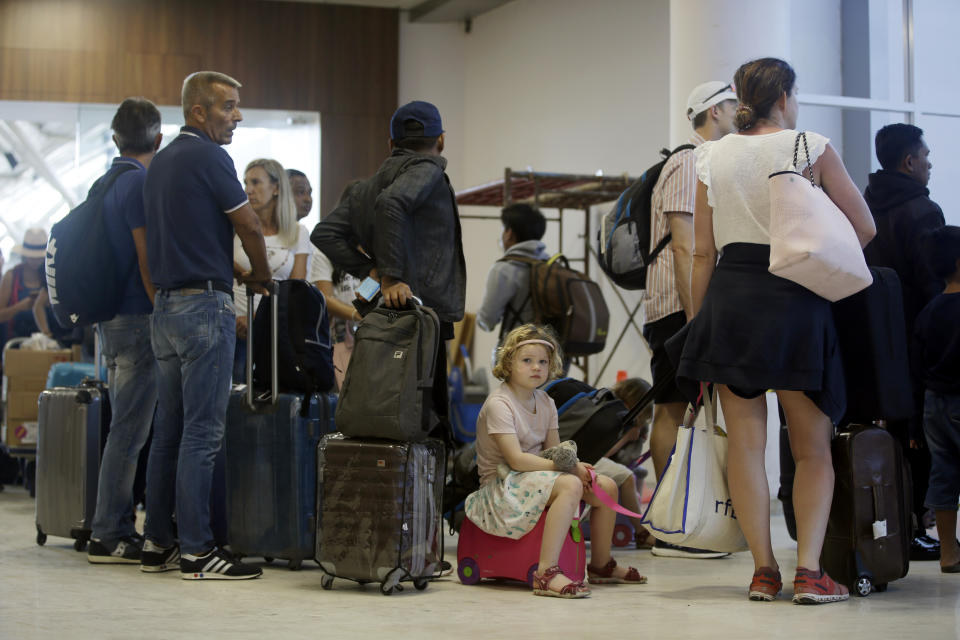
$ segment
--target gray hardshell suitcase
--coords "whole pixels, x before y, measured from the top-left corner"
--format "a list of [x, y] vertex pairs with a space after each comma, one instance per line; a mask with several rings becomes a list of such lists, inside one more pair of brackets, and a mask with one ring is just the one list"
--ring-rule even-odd
[[337, 428], [348, 437], [381, 438], [402, 441], [421, 441], [440, 422], [433, 404], [433, 388], [438, 351], [441, 347], [438, 317], [432, 309], [411, 302], [410, 307], [403, 309], [376, 308], [365, 315], [356, 333], [355, 345], [338, 402], [336, 413]]
[[[291, 394], [278, 391], [276, 319], [271, 324], [271, 390], [259, 395], [254, 392], [252, 384], [253, 362], [253, 331], [248, 332], [247, 357], [247, 384], [235, 386], [229, 400], [223, 445], [225, 450], [227, 537], [232, 551], [243, 556], [286, 559], [290, 569], [299, 569], [303, 560], [313, 558], [315, 551], [316, 519], [316, 450], [321, 436], [332, 431], [331, 400], [327, 394]], [[268, 307], [272, 315], [277, 313], [277, 290], [275, 286]], [[248, 326], [253, 327], [252, 295], [248, 295]]]
[[105, 389], [99, 382], [84, 382], [80, 387], [56, 388], [43, 391], [39, 398], [36, 486], [36, 513], [37, 543], [43, 546], [48, 535], [75, 538], [74, 548], [78, 551], [84, 550], [89, 539], [96, 505], [100, 461], [110, 422], [109, 400]]
[[442, 442], [432, 439], [419, 443], [405, 443], [345, 438], [341, 433], [324, 436], [318, 448], [318, 511], [321, 515], [317, 536], [316, 559], [326, 574], [321, 583], [324, 589], [331, 589], [334, 577], [347, 578], [361, 583], [379, 582], [384, 596], [401, 589], [400, 581], [412, 581], [418, 590], [426, 588], [429, 580], [440, 572], [443, 556], [443, 538], [441, 515], [446, 451]]

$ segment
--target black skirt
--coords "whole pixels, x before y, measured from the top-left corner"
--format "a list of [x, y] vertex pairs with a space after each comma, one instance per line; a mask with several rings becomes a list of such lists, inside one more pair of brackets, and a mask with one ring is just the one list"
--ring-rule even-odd
[[802, 286], [768, 272], [770, 250], [768, 245], [733, 243], [725, 247], [711, 280], [701, 309], [688, 326], [679, 359], [678, 382], [682, 390], [695, 392], [699, 381], [726, 384], [737, 394], [749, 397], [767, 390], [802, 390], [836, 424], [845, 412], [846, 393], [840, 352], [830, 303]]

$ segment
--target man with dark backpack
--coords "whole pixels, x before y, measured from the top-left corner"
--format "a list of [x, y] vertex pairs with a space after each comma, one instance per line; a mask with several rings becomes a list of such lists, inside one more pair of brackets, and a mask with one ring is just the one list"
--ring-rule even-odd
[[500, 241], [505, 252], [504, 257], [495, 262], [488, 274], [484, 297], [477, 315], [477, 326], [486, 331], [491, 331], [500, 323], [499, 344], [507, 333], [517, 326], [534, 321], [534, 311], [531, 296], [530, 265], [522, 261], [513, 259], [517, 257], [542, 261], [550, 259], [545, 244], [541, 241], [546, 229], [546, 219], [538, 209], [526, 203], [514, 203], [503, 208], [501, 212], [502, 230]]
[[[652, 350], [651, 369], [654, 385], [664, 377], [675, 377], [674, 368], [665, 351], [665, 342], [681, 329], [692, 316], [690, 281], [692, 263], [693, 219], [697, 182], [694, 147], [708, 140], [716, 140], [735, 131], [733, 121], [738, 100], [730, 84], [714, 80], [695, 87], [688, 98], [686, 114], [694, 130], [687, 147], [672, 154], [664, 164], [651, 195], [650, 248], [663, 244], [663, 250], [650, 264], [646, 274], [646, 285], [643, 299], [644, 317], [643, 335]], [[650, 444], [657, 478], [661, 476], [676, 441], [678, 426], [682, 424], [687, 402], [675, 383], [666, 386], [655, 398]], [[726, 555], [676, 546], [657, 541], [652, 551], [653, 555], [676, 557], [708, 558]]]
[[101, 196], [102, 229], [122, 278], [122, 287], [117, 293], [116, 316], [98, 323], [101, 347], [107, 365], [112, 416], [110, 429], [102, 456], [97, 500], [88, 555], [90, 563], [139, 563], [142, 543], [129, 516], [133, 511], [133, 488], [140, 451], [148, 438], [157, 399], [156, 363], [151, 346], [150, 320], [154, 290], [147, 263], [143, 186], [147, 169], [161, 143], [161, 115], [152, 102], [142, 98], [127, 98], [119, 107], [112, 121], [113, 139], [120, 153], [101, 182], [109, 185]]

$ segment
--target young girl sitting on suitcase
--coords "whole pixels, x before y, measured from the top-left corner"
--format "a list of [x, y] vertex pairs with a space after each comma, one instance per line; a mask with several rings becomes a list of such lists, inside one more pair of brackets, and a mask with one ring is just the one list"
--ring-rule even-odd
[[535, 595], [580, 599], [590, 594], [590, 589], [580, 581], [564, 575], [557, 563], [566, 533], [582, 499], [591, 505], [591, 563], [588, 567], [589, 583], [645, 583], [646, 579], [633, 567], [619, 567], [609, 554], [616, 514], [594, 495], [594, 482], [615, 500], [618, 488], [610, 478], [600, 475], [591, 481], [591, 466], [577, 461], [574, 456], [555, 455], [556, 461], [538, 455], [544, 450], [560, 446], [557, 409], [551, 398], [538, 387], [562, 371], [562, 355], [555, 339], [547, 330], [530, 323], [511, 330], [498, 351], [493, 374], [503, 382], [485, 401], [477, 421], [477, 461], [482, 487], [465, 500], [465, 512], [471, 521], [488, 534], [519, 539], [535, 527], [548, 506], [537, 571], [533, 577]]
[[915, 321], [915, 353], [925, 388], [923, 429], [931, 456], [931, 470], [925, 505], [935, 511], [937, 529], [941, 545], [940, 556], [941, 572], [960, 574], [960, 545], [957, 541], [957, 505], [960, 498], [960, 322], [960, 227], [946, 226], [933, 232], [928, 241], [927, 254], [934, 275], [947, 283], [944, 291], [927, 304]]

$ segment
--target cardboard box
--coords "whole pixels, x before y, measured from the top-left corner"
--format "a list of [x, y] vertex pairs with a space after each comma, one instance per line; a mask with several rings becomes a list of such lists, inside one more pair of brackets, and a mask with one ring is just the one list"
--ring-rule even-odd
[[42, 389], [35, 391], [26, 391], [8, 392], [6, 411], [9, 418], [7, 422], [8, 427], [14, 418], [22, 420], [38, 420], [38, 400]]
[[72, 351], [68, 349], [56, 350], [42, 350], [10, 349], [5, 352], [3, 365], [4, 375], [11, 379], [18, 378], [30, 378], [35, 379], [42, 378], [45, 383], [50, 367], [57, 362], [67, 362], [72, 360]]
[[46, 387], [46, 378], [13, 377], [7, 379], [7, 386], [6, 388], [8, 393], [17, 392], [34, 391], [38, 394]]
[[18, 453], [27, 450], [36, 448], [39, 428], [37, 420], [18, 419], [12, 417], [7, 419], [6, 435], [5, 440], [8, 447]]

